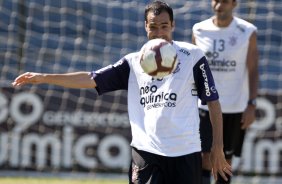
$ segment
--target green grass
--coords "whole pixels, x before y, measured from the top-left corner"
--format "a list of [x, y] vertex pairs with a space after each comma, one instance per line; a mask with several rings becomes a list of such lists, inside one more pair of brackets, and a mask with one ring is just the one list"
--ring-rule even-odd
[[48, 178], [23, 178], [15, 177], [17, 178], [6, 177], [8, 178], [5, 177], [1, 178], [0, 179], [0, 184], [127, 184], [128, 182], [127, 180], [117, 179], [112, 180], [108, 179], [66, 179]]

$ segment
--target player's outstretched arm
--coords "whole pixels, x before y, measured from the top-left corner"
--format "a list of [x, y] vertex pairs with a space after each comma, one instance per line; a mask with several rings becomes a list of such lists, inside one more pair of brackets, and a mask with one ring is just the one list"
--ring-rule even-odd
[[54, 74], [38, 73], [29, 72], [22, 74], [17, 77], [12, 84], [15, 87], [22, 86], [28, 84], [43, 84], [43, 83], [47, 84], [56, 85], [69, 88], [95, 88], [96, 84], [89, 74], [89, 72], [79, 72], [60, 74]]
[[218, 100], [214, 101], [212, 101], [208, 102], [208, 106], [210, 114], [210, 118], [212, 123], [213, 135], [213, 141], [211, 151], [211, 156], [210, 156], [212, 167], [212, 172], [215, 180], [217, 180], [217, 176], [218, 172], [227, 182], [228, 178], [227, 179], [226, 174], [232, 176], [232, 169], [231, 167], [226, 160], [224, 155], [223, 148], [223, 125], [222, 114], [220, 104]]

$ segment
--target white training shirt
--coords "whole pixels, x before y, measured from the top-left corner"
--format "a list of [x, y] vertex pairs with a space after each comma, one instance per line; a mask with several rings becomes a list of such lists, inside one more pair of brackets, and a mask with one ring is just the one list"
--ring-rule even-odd
[[[193, 35], [194, 35], [196, 44], [203, 50], [209, 63], [210, 68], [212, 72], [219, 95], [219, 99], [223, 113], [237, 113], [242, 112], [245, 110], [249, 96], [248, 72], [246, 62], [249, 43], [249, 39], [252, 33], [258, 29], [252, 24], [234, 16], [233, 20], [229, 26], [223, 28], [215, 26], [211, 18], [198, 23], [193, 26]], [[200, 108], [207, 110], [207, 106], [200, 104]]]
[[199, 119], [197, 102], [199, 97], [204, 101], [218, 100], [218, 96], [214, 84], [207, 62], [202, 52], [197, 46], [187, 43], [174, 41], [173, 44], [177, 51], [179, 63], [174, 73], [161, 79], [154, 79], [143, 71], [140, 65], [140, 55], [138, 52], [127, 55], [115, 64], [93, 72], [92, 75], [97, 85], [97, 91], [100, 95], [106, 92], [120, 89], [124, 89], [128, 90], [128, 111], [132, 134], [132, 139], [131, 146], [141, 150], [160, 155], [174, 157], [201, 151], [199, 131]]

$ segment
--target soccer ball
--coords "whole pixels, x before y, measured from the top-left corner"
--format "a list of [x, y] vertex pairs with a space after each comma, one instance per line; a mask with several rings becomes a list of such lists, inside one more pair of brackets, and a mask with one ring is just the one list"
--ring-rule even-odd
[[151, 76], [155, 78], [162, 78], [170, 74], [176, 69], [178, 62], [178, 60], [176, 50], [172, 45], [172, 44], [167, 41], [163, 39], [152, 39], [145, 43], [141, 50], [140, 64], [144, 72]]

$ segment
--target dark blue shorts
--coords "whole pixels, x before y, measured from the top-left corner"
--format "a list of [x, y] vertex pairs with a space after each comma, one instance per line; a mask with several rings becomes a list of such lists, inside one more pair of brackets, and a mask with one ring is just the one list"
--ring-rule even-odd
[[[223, 137], [224, 149], [225, 157], [228, 159], [232, 158], [233, 155], [240, 157], [241, 155], [243, 144], [245, 134], [245, 130], [241, 129], [241, 121], [242, 113], [226, 114], [224, 112], [223, 117]], [[199, 109], [200, 121], [200, 136], [201, 140], [202, 152], [210, 152], [210, 151], [212, 144], [212, 127], [211, 122], [209, 116], [209, 112], [201, 109]]]
[[158, 155], [143, 151], [137, 150], [136, 148], [132, 148], [132, 160], [131, 165], [129, 171], [129, 184], [185, 184], [189, 183], [194, 184], [201, 184], [201, 153], [199, 152], [177, 157], [167, 157]]

